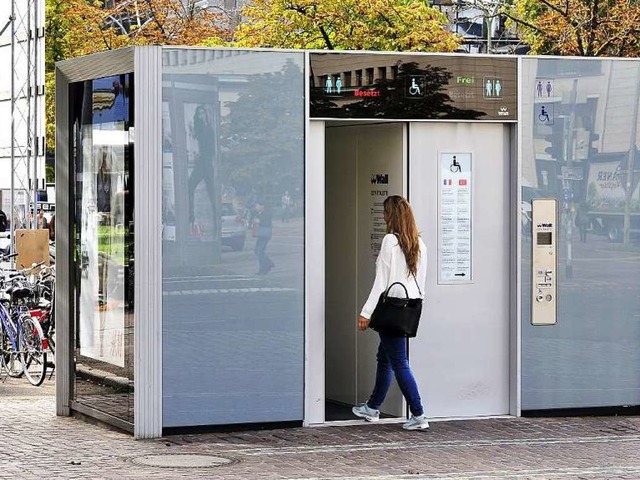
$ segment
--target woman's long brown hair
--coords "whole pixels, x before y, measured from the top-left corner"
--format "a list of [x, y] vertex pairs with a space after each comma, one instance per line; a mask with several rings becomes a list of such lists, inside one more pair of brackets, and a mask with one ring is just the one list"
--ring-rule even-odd
[[417, 273], [417, 267], [420, 256], [419, 234], [413, 213], [411, 207], [405, 198], [397, 195], [393, 195], [384, 200], [384, 216], [387, 226], [387, 233], [392, 233], [396, 235], [398, 239], [399, 245], [404, 255], [409, 272], [415, 276]]

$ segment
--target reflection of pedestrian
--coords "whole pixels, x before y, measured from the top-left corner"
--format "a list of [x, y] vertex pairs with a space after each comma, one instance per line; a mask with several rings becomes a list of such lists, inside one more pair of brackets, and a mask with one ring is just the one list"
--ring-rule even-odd
[[108, 149], [106, 147], [102, 149], [101, 154], [99, 169], [97, 176], [97, 211], [103, 213], [109, 213], [111, 210], [111, 196], [112, 184], [111, 167], [109, 163], [110, 157]]
[[271, 210], [263, 199], [258, 199], [255, 204], [253, 221], [256, 229], [256, 238], [255, 253], [258, 260], [259, 268], [257, 274], [262, 275], [268, 273], [275, 265], [266, 253], [266, 248], [268, 243], [272, 236], [273, 227], [272, 226], [272, 215]]
[[579, 229], [580, 235], [580, 240], [583, 244], [587, 242], [587, 229], [590, 223], [588, 212], [588, 205], [583, 203], [578, 206], [578, 208], [575, 219], [575, 226]]
[[217, 218], [216, 213], [214, 175], [214, 171], [213, 164], [216, 138], [213, 123], [208, 114], [204, 106], [200, 105], [196, 109], [193, 120], [193, 133], [195, 138], [198, 143], [198, 153], [195, 158], [195, 164], [188, 181], [188, 197], [189, 219], [191, 224], [195, 223], [194, 200], [195, 190], [200, 183], [204, 180], [205, 184], [212, 208], [214, 223], [215, 224]]
[[55, 241], [55, 214], [54, 214], [51, 219], [49, 223], [49, 238], [51, 241]]
[[5, 213], [5, 212], [0, 209], [0, 232], [4, 232], [6, 231], [8, 226], [7, 223], [7, 217]]
[[292, 200], [287, 190], [283, 195], [281, 200], [282, 214], [282, 222], [288, 222], [291, 215]]
[[44, 211], [41, 209], [39, 212], [37, 219], [37, 228], [40, 229], [48, 229], [48, 222], [46, 218], [45, 216], [44, 218]]

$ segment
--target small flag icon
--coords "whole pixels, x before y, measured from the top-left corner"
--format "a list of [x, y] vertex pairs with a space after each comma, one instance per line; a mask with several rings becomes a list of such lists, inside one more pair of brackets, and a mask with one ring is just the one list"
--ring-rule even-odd
[[466, 186], [467, 184], [467, 179], [460, 179], [459, 181], [459, 185], [462, 186]]
[[443, 183], [445, 186], [450, 185], [452, 185], [452, 180], [450, 179], [444, 179], [444, 183]]

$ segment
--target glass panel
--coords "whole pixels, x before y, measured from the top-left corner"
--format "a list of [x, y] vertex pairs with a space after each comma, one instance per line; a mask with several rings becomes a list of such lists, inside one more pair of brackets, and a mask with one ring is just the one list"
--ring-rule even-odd
[[[640, 62], [607, 60], [523, 59], [522, 228], [522, 315], [523, 323], [522, 356], [522, 409], [527, 410], [560, 408], [640, 405], [640, 281], [640, 160], [638, 156], [638, 105], [640, 97]], [[558, 308], [556, 326], [531, 326], [531, 199], [544, 197], [558, 199]]]
[[134, 321], [133, 298], [133, 149], [129, 142], [129, 132], [133, 117], [133, 74], [125, 74], [70, 85], [72, 136], [72, 152], [75, 164], [75, 218], [74, 231], [76, 276], [75, 381], [74, 397], [76, 401], [133, 423], [133, 331]]
[[164, 49], [163, 62], [163, 423], [164, 427], [300, 420], [303, 414], [304, 252], [304, 144], [303, 53], [229, 51], [227, 55], [215, 55], [213, 49], [200, 56], [187, 49]]

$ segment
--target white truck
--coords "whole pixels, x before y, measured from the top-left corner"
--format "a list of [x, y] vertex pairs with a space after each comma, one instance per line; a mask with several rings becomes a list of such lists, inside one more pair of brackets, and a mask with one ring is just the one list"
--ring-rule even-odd
[[[589, 165], [587, 178], [586, 201], [593, 231], [605, 233], [611, 242], [619, 242], [623, 239], [626, 193], [622, 181], [626, 172], [624, 162], [620, 161], [606, 161], [604, 162], [594, 162]], [[635, 233], [640, 232], [640, 185], [636, 185], [630, 200], [630, 232]]]

